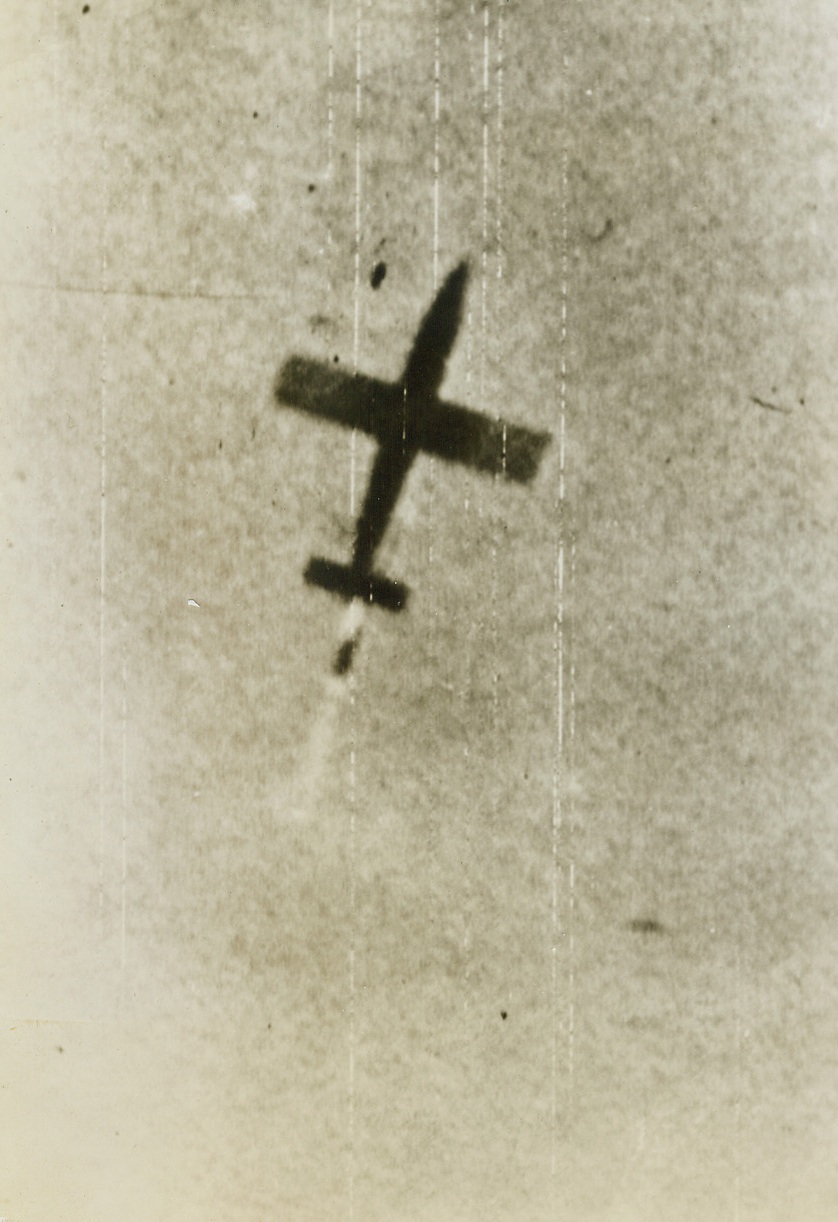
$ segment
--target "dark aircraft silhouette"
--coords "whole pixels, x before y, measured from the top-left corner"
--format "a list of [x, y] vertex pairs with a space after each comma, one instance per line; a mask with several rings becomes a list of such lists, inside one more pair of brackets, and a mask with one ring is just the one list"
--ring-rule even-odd
[[349, 565], [312, 557], [305, 572], [305, 580], [349, 600], [359, 598], [395, 612], [405, 606], [409, 590], [404, 585], [373, 572], [373, 561], [412, 462], [420, 450], [522, 483], [532, 480], [551, 435], [488, 418], [467, 408], [445, 402], [437, 397], [459, 326], [469, 266], [463, 261], [448, 275], [421, 324], [400, 382], [392, 383], [335, 370], [331, 365], [294, 355], [281, 369], [276, 395], [282, 403], [364, 431], [378, 438], [379, 446], [357, 527]]

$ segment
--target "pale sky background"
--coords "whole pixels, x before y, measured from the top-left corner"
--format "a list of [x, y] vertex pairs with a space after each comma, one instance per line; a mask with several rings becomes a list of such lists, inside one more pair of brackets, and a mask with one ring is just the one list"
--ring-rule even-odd
[[[309, 1222], [789, 1222], [838, 1218], [838, 502], [835, 373], [838, 362], [838, 8], [828, 0], [640, 4], [535, 0], [243, 0], [233, 3], [5, 0], [0, 73], [3, 537], [0, 1214], [8, 1222]], [[368, 438], [278, 405], [273, 391], [282, 362], [296, 354], [395, 380], [437, 285], [463, 257], [472, 263], [465, 316], [441, 391], [455, 402], [553, 435], [536, 480], [524, 487], [419, 456], [384, 540], [378, 567], [412, 589], [403, 614], [369, 609], [350, 678], [330, 674], [345, 608], [302, 580], [310, 556], [346, 560], [375, 446]]]

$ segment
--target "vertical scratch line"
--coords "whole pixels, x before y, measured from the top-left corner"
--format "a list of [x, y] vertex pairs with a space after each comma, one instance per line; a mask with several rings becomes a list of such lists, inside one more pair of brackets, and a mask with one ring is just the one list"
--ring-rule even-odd
[[[504, 50], [503, 0], [498, 0], [496, 28], [497, 49], [495, 62], [496, 82], [496, 108], [495, 199], [495, 251], [496, 273], [494, 323], [496, 361], [502, 365], [502, 349], [503, 343], [501, 294], [503, 270], [503, 238], [502, 227], [503, 205], [503, 61]], [[499, 729], [499, 674], [497, 662], [499, 632], [498, 624], [499, 570], [497, 540], [502, 517], [494, 499], [496, 528], [493, 532], [492, 559], [492, 631], [494, 664], [493, 671], [493, 723], [496, 737]], [[506, 431], [504, 426], [502, 448], [502, 474], [506, 469]], [[496, 401], [495, 410], [496, 419], [500, 422], [499, 406]]]
[[[559, 1008], [558, 947], [560, 935], [559, 884], [561, 875], [560, 844], [565, 818], [563, 790], [566, 785], [567, 769], [565, 736], [566, 605], [565, 562], [567, 528], [566, 513], [567, 330], [568, 312], [568, 147], [567, 139], [568, 61], [567, 52], [568, 26], [566, 12], [562, 22], [563, 59], [562, 64], [562, 103], [564, 128], [561, 168], [561, 273], [559, 349], [560, 357], [559, 410], [559, 482], [556, 506], [558, 529], [556, 567], [556, 610], [554, 622], [554, 637], [556, 700], [556, 752], [553, 781], [551, 919], [552, 927], [551, 979], [553, 1016], [552, 1029], [552, 1114], [551, 1169], [553, 1177], [557, 1175], [559, 1139], [558, 1043], [560, 1029]], [[573, 1091], [575, 1022], [575, 948], [573, 926], [575, 907], [575, 864], [570, 845], [568, 877], [568, 957], [567, 1052], [568, 1100], [572, 1103]], [[575, 735], [575, 667], [570, 665], [570, 734], [571, 750]], [[571, 538], [571, 586], [575, 569], [575, 547]]]
[[[327, 65], [327, 182], [331, 184], [333, 174], [334, 154], [334, 0], [329, 0], [327, 22], [327, 36], [328, 40]], [[329, 240], [331, 240], [331, 230], [329, 230]]]
[[120, 1001], [123, 1006], [125, 1001], [127, 955], [126, 950], [127, 906], [127, 834], [128, 816], [127, 789], [127, 731], [128, 709], [127, 686], [127, 667], [125, 643], [123, 639], [122, 652], [122, 697], [121, 720], [121, 878], [120, 882], [121, 902], [120, 963]]
[[556, 606], [553, 641], [556, 697], [556, 755], [553, 772], [553, 801], [551, 835], [551, 857], [552, 861], [551, 882], [551, 990], [552, 1008], [551, 1075], [552, 1086], [551, 1099], [551, 1174], [555, 1177], [557, 1170], [558, 1136], [558, 1041], [559, 1037], [558, 1004], [559, 881], [559, 840], [562, 824], [562, 799], [561, 790], [563, 754], [564, 714], [564, 545], [560, 532], [555, 572]]
[[[440, 124], [441, 102], [441, 31], [440, 0], [436, 0], [434, 15], [433, 109], [433, 219], [432, 274], [434, 295], [437, 289], [439, 280], [440, 185]], [[436, 608], [436, 592], [434, 580], [434, 545], [435, 527], [434, 512], [436, 488], [436, 465], [434, 459], [429, 455], [428, 473], [429, 501], [427, 516], [428, 546], [428, 594], [431, 607]]]
[[107, 353], [107, 290], [108, 286], [107, 231], [109, 204], [109, 184], [107, 170], [107, 144], [104, 126], [101, 126], [101, 149], [103, 190], [102, 199], [100, 274], [101, 314], [99, 396], [100, 467], [99, 508], [99, 705], [98, 764], [99, 770], [98, 821], [98, 907], [101, 933], [104, 933], [104, 900], [106, 796], [105, 777], [106, 735], [106, 712], [105, 707], [107, 556], [107, 501], [108, 413], [106, 375]]
[[435, 294], [438, 285], [439, 277], [439, 227], [440, 205], [440, 61], [440, 40], [441, 36], [440, 21], [440, 0], [436, 0], [435, 15], [434, 74], [434, 146], [433, 249], [433, 289]]
[[[355, 675], [349, 674], [349, 687], [351, 722], [349, 793], [350, 817], [349, 838], [350, 906], [349, 991], [348, 1127], [348, 1222], [355, 1222], [355, 1108], [356, 1006], [355, 943], [357, 932], [356, 824], [357, 783], [356, 764]], [[360, 288], [361, 204], [362, 38], [362, 0], [357, 0], [355, 20], [355, 221], [354, 276], [353, 367], [357, 374], [360, 354]], [[353, 427], [351, 438], [350, 469], [350, 513], [355, 516], [356, 482], [356, 431]]]
[[484, 0], [483, 11], [483, 80], [482, 103], [482, 238], [481, 261], [481, 340], [480, 363], [480, 392], [482, 400], [485, 396], [486, 335], [487, 329], [487, 288], [489, 162], [489, 15], [488, 0]]
[[[58, 0], [53, 0], [52, 25], [52, 82], [54, 113], [54, 121], [52, 135], [52, 150], [53, 164], [58, 166], [61, 151], [59, 117], [61, 113], [60, 100], [60, 84], [59, 57], [62, 44], [59, 34], [58, 9]], [[50, 254], [53, 273], [54, 305], [57, 314], [57, 298], [59, 283], [58, 248], [56, 217], [56, 196], [55, 175], [50, 180]]]
[[354, 197], [355, 212], [354, 255], [354, 298], [353, 321], [353, 357], [354, 373], [358, 372], [360, 320], [360, 255], [361, 233], [361, 130], [362, 108], [362, 19], [361, 0], [358, 0], [356, 10], [355, 47], [355, 172]]
[[[481, 312], [479, 366], [479, 390], [481, 401], [486, 401], [486, 379], [488, 316], [489, 175], [489, 76], [490, 54], [489, 27], [489, 0], [483, 0], [482, 12], [483, 22], [481, 117], [482, 123], [482, 224], [481, 247]], [[493, 730], [497, 728], [496, 694], [494, 676], [496, 658], [493, 657]], [[494, 587], [491, 592], [492, 600], [493, 630], [496, 593]], [[497, 571], [493, 562], [492, 573]]]
[[[361, 235], [361, 129], [362, 107], [362, 15], [361, 0], [357, 0], [355, 31], [355, 174], [354, 195], [355, 211], [354, 258], [353, 321], [353, 372], [357, 374], [359, 365], [360, 345], [360, 257]], [[354, 517], [356, 510], [356, 470], [357, 440], [356, 429], [352, 428], [350, 439], [350, 514]]]
[[[569, 936], [568, 1001], [568, 1087], [569, 1105], [572, 1110], [575, 1082], [575, 936], [576, 876], [573, 848], [574, 812], [573, 791], [571, 787], [567, 804], [569, 839], [569, 897], [568, 932]], [[568, 758], [570, 775], [573, 776], [575, 756], [576, 711], [575, 690], [575, 662], [571, 656], [569, 670], [569, 713]], [[572, 607], [575, 584], [576, 566], [575, 537], [571, 528], [570, 555], [570, 586], [569, 591]], [[570, 645], [573, 649], [573, 620], [570, 628], [571, 636]]]
[[496, 275], [499, 291], [503, 274], [503, 185], [504, 125], [504, 25], [503, 6], [507, 0], [498, 0], [497, 31], [497, 57], [496, 61], [497, 87], [496, 211], [496, 256], [497, 260]]
[[[355, 1067], [356, 1013], [355, 961], [356, 907], [355, 846], [356, 838], [356, 759], [354, 725], [353, 720], [352, 745], [350, 752], [350, 935], [349, 958], [349, 1043], [348, 1076], [348, 1212], [349, 1222], [353, 1222], [354, 1216], [355, 1143]], [[350, 676], [350, 693], [355, 680]], [[351, 697], [354, 708], [354, 692]]]
[[[742, 936], [743, 922], [740, 918], [736, 924], [734, 999], [736, 1064], [735, 1071], [734, 1136], [735, 1147], [734, 1160], [734, 1179], [733, 1222], [740, 1222], [742, 1190], [742, 1110], [743, 1054], [744, 1050], [742, 1026]], [[742, 826], [740, 821], [737, 826], [737, 836], [734, 861], [735, 892], [741, 913], [743, 889], [742, 868]]]
[[[562, 278], [561, 285], [561, 329], [560, 333], [561, 361], [560, 400], [561, 408], [560, 471], [561, 530], [563, 547], [566, 527], [565, 480], [566, 476], [567, 360], [569, 270], [568, 208], [569, 158], [567, 127], [569, 58], [567, 54], [568, 38], [567, 16], [565, 13], [563, 37], [564, 46], [562, 91], [564, 120], [564, 130], [562, 152], [562, 177], [561, 208], [562, 222], [561, 255]], [[571, 842], [569, 846], [569, 935], [568, 1022], [568, 1103], [571, 1110], [574, 1096], [575, 1048], [575, 964], [574, 960], [575, 948], [574, 931], [576, 871]], [[575, 667], [571, 667], [571, 742], [575, 734]], [[571, 585], [575, 574], [575, 545], [571, 535]], [[562, 587], [562, 619], [564, 623], [564, 591]]]
[[[327, 22], [327, 38], [328, 42], [327, 61], [327, 155], [326, 184], [331, 188], [333, 176], [334, 158], [334, 0], [329, 0]], [[333, 290], [332, 267], [333, 257], [333, 238], [331, 220], [331, 207], [327, 213], [326, 243], [327, 251], [327, 291], [331, 307], [331, 297]]]

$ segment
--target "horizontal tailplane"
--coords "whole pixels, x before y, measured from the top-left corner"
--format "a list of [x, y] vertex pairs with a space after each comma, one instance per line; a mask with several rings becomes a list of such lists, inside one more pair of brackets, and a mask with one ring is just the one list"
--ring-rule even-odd
[[358, 598], [393, 612], [401, 610], [405, 607], [409, 592], [405, 585], [376, 574], [360, 574], [349, 566], [322, 558], [316, 557], [310, 560], [304, 575], [306, 582], [338, 595], [347, 601]]

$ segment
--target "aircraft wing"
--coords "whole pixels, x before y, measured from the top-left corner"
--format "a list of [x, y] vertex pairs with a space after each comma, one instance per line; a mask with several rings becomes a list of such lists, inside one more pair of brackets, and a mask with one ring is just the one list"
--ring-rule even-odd
[[[415, 411], [405, 423], [405, 436], [413, 446], [451, 462], [458, 462], [477, 470], [525, 483], [534, 477], [551, 435], [495, 419], [468, 408], [434, 399], [424, 410]], [[294, 355], [283, 364], [276, 390], [277, 397], [282, 403], [350, 427], [358, 428], [383, 442], [393, 437], [393, 423], [404, 411], [404, 392], [400, 385], [337, 369], [325, 362]]]
[[440, 400], [412, 426], [413, 441], [424, 450], [449, 461], [462, 463], [479, 471], [498, 475], [522, 483], [530, 482], [537, 472], [542, 455], [551, 438], [549, 433], [537, 431], [495, 419], [470, 409]]
[[398, 386], [359, 374], [351, 373], [324, 362], [293, 355], [282, 366], [275, 394], [282, 403], [352, 428], [357, 428], [382, 440], [392, 432], [393, 418], [403, 404], [403, 394]]

